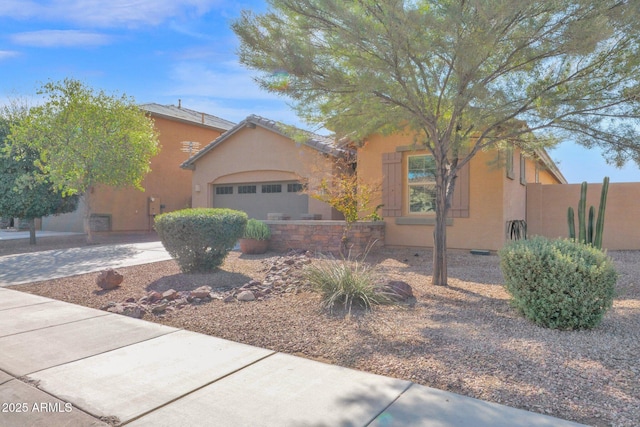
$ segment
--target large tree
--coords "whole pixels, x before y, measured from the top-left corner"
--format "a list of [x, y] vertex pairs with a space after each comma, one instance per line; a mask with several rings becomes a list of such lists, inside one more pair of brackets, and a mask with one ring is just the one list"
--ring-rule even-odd
[[433, 284], [447, 285], [446, 240], [446, 219], [458, 172], [480, 150], [515, 144], [528, 151], [567, 137], [588, 147], [601, 146], [610, 161], [622, 165], [628, 157], [640, 162], [638, 128], [640, 89], [637, 81], [640, 76], [639, 27], [640, 2], [636, 0], [415, 0], [411, 1], [393, 0], [269, 0], [270, 10], [259, 15], [246, 11], [232, 26], [242, 42], [239, 51], [241, 63], [260, 72], [256, 80], [267, 90], [282, 93], [291, 98], [298, 113], [309, 123], [322, 125], [357, 141], [375, 133], [407, 129], [415, 133], [417, 146], [424, 146], [434, 158], [436, 179]]
[[0, 171], [0, 217], [19, 218], [28, 222], [30, 234], [30, 244], [35, 245], [36, 241], [35, 219], [46, 216], [76, 211], [78, 200], [78, 195], [64, 196], [61, 190], [56, 189], [45, 174], [33, 163], [39, 159], [39, 154], [31, 148], [15, 147], [7, 144], [7, 138], [9, 131], [10, 118], [0, 116]]
[[132, 185], [140, 189], [143, 178], [150, 170], [150, 160], [159, 150], [158, 136], [152, 120], [137, 107], [133, 99], [123, 95], [109, 95], [102, 91], [97, 92], [77, 80], [67, 79], [61, 82], [48, 82], [37, 93], [44, 96], [44, 103], [31, 109], [27, 117], [11, 127], [10, 140], [15, 146], [36, 150], [40, 157], [35, 163], [55, 186], [66, 194], [83, 194], [86, 208], [84, 224], [88, 242], [92, 240], [90, 223], [91, 207], [91, 190], [94, 185], [101, 184], [117, 187]]

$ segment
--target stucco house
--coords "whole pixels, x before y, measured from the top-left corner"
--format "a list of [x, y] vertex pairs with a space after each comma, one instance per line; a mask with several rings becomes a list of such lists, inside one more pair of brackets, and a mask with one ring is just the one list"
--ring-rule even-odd
[[[544, 150], [539, 150], [535, 157], [525, 156], [515, 148], [501, 153], [495, 150], [479, 152], [459, 173], [447, 224], [447, 244], [448, 248], [495, 250], [501, 248], [506, 240], [506, 225], [509, 220], [526, 220], [527, 208], [527, 183], [556, 184], [566, 184], [566, 180]], [[412, 135], [395, 134], [390, 136], [372, 135], [357, 151], [357, 174], [365, 182], [382, 180], [382, 190], [376, 202], [384, 205], [382, 213], [385, 223], [385, 245], [393, 246], [433, 247], [433, 232], [435, 217], [431, 200], [435, 182], [429, 175], [433, 164], [427, 151], [415, 146]], [[495, 156], [507, 156], [498, 162]]]
[[245, 211], [252, 218], [264, 220], [269, 219], [269, 214], [284, 214], [292, 220], [302, 219], [309, 215], [315, 215], [316, 219], [328, 220], [341, 218], [340, 214], [325, 203], [311, 197], [303, 189], [322, 176], [330, 177], [335, 167], [334, 159], [347, 154], [347, 150], [337, 146], [331, 138], [309, 133], [302, 133], [304, 142], [297, 142], [298, 137], [292, 138], [290, 131], [274, 121], [251, 114], [182, 164], [182, 169], [192, 170], [193, 196], [193, 207], [229, 208]]
[[[141, 109], [150, 115], [159, 134], [160, 152], [151, 161], [151, 171], [145, 178], [142, 185], [146, 191], [140, 191], [134, 188], [115, 188], [104, 186], [97, 186], [91, 190], [92, 204], [92, 212], [91, 221], [93, 230], [122, 232], [137, 231], [148, 231], [152, 229], [154, 215], [175, 210], [191, 207], [191, 171], [180, 169], [180, 164], [186, 160], [211, 141], [233, 127], [234, 123], [212, 115], [185, 108], [179, 102], [177, 106], [152, 103], [139, 105]], [[75, 213], [42, 218], [42, 229], [52, 231], [83, 231], [84, 206], [82, 204]]]

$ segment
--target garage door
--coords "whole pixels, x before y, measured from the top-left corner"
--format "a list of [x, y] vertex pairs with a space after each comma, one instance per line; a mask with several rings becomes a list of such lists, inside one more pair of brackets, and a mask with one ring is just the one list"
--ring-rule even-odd
[[308, 212], [308, 196], [301, 193], [303, 187], [300, 183], [293, 181], [284, 182], [270, 182], [215, 185], [212, 191], [213, 208], [226, 208], [244, 211], [251, 218], [266, 220], [268, 213], [282, 213], [290, 215], [292, 219], [300, 219], [300, 215]]

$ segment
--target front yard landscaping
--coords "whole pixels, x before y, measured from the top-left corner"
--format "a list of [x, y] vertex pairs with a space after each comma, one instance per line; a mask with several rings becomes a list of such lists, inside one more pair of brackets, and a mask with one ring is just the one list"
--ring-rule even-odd
[[266, 276], [281, 254], [246, 255], [232, 251], [218, 272], [206, 274], [182, 274], [174, 261], [117, 269], [125, 278], [119, 289], [103, 291], [96, 284], [97, 273], [13, 287], [18, 290], [95, 308], [132, 298], [138, 300], [153, 291], [164, 292], [173, 289], [179, 292], [210, 286], [216, 298], [199, 300], [158, 314], [144, 314], [147, 320], [321, 361], [403, 379], [473, 397], [596, 426], [634, 426], [640, 417], [640, 251], [617, 251], [611, 253], [619, 275], [613, 307], [605, 316], [601, 325], [589, 331], [565, 331], [544, 329], [526, 320], [510, 307], [497, 256], [476, 256], [464, 251], [449, 251], [449, 287], [430, 286], [432, 251], [426, 250], [384, 248], [368, 255], [367, 262], [376, 263], [385, 280], [402, 280], [412, 285], [415, 301], [394, 305], [375, 306], [371, 312], [353, 307], [350, 314], [336, 306], [332, 313], [321, 309], [321, 296], [295, 280], [275, 292], [258, 296], [256, 301], [243, 302], [227, 297], [252, 280], [279, 280]]

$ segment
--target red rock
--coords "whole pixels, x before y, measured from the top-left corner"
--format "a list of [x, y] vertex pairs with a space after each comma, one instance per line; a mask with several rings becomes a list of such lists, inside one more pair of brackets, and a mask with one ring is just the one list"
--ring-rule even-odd
[[156, 291], [150, 291], [147, 296], [148, 296], [148, 301], [151, 303], [153, 303], [163, 299], [163, 295], [160, 293]]
[[114, 289], [120, 286], [124, 279], [122, 275], [116, 271], [112, 269], [108, 269], [101, 272], [98, 276], [96, 280], [96, 284], [101, 288], [105, 290], [109, 290]]
[[402, 300], [406, 300], [414, 297], [411, 286], [407, 283], [403, 281], [389, 281], [385, 287], [385, 291], [391, 294], [395, 299]]

